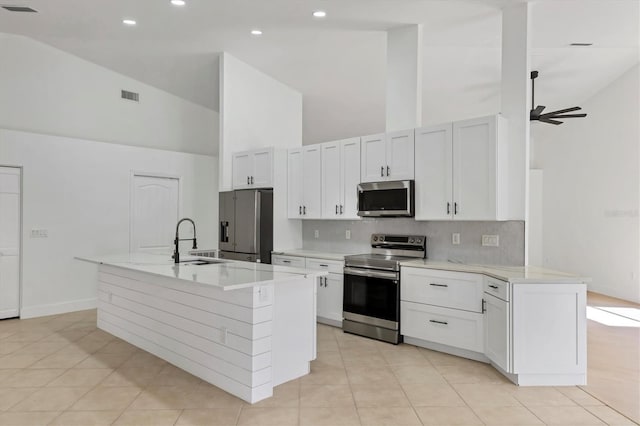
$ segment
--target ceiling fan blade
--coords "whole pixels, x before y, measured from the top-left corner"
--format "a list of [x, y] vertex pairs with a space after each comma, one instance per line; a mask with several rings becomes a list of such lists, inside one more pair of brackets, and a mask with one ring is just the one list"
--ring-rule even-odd
[[536, 115], [540, 115], [542, 112], [546, 107], [542, 105], [540, 105], [535, 108], [535, 109], [532, 110], [532, 114]]
[[549, 112], [544, 115], [550, 115], [561, 114], [565, 113], [570, 112], [581, 110], [581, 107], [575, 106], [577, 107], [573, 107], [555, 111]]
[[563, 124], [563, 122], [555, 120], [548, 118], [540, 118], [539, 121], [542, 122], [557, 125]]
[[586, 113], [582, 113], [580, 114], [568, 114], [552, 115], [547, 118], [582, 118], [587, 117], [587, 114]]

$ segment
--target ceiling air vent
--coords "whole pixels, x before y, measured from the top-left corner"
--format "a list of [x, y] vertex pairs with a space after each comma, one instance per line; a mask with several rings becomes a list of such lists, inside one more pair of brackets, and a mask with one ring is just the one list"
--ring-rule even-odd
[[121, 95], [122, 99], [124, 99], [132, 101], [139, 102], [139, 93], [131, 92], [132, 91], [121, 90]]
[[19, 6], [3, 6], [1, 7], [11, 12], [26, 12], [37, 13], [37, 11], [29, 7]]

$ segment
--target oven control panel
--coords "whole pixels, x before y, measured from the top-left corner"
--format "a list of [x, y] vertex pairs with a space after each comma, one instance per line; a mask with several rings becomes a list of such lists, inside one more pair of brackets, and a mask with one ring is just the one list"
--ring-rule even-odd
[[382, 234], [372, 234], [371, 239], [371, 246], [375, 248], [390, 247], [401, 247], [405, 249], [412, 249], [410, 248], [418, 249], [426, 247], [426, 236], [408, 235]]

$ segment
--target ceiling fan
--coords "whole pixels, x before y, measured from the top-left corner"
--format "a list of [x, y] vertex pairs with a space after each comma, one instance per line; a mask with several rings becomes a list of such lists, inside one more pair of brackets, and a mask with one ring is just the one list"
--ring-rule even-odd
[[532, 89], [532, 108], [530, 112], [530, 120], [557, 125], [563, 124], [563, 121], [559, 121], [558, 119], [573, 118], [583, 118], [588, 115], [584, 113], [576, 114], [566, 114], [571, 112], [581, 110], [581, 107], [573, 107], [555, 111], [542, 114], [542, 112], [546, 107], [542, 105], [535, 107], [534, 99], [535, 95], [535, 80], [539, 75], [538, 71], [531, 71]]

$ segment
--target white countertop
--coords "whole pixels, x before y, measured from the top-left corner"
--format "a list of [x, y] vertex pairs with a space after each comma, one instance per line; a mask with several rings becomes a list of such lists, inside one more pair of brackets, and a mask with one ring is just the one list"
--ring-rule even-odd
[[534, 266], [509, 266], [466, 264], [455, 263], [425, 259], [421, 259], [402, 262], [400, 266], [409, 267], [416, 267], [430, 269], [475, 273], [483, 274], [498, 279], [515, 283], [582, 283], [591, 282], [590, 278]]
[[[76, 259], [94, 263], [117, 267], [167, 278], [171, 278], [191, 283], [218, 287], [224, 290], [233, 290], [290, 281], [305, 278], [323, 276], [328, 274], [324, 271], [312, 271], [290, 267], [248, 262], [224, 260], [224, 263], [218, 263], [203, 265], [197, 265], [186, 263], [174, 264], [172, 259], [167, 254], [159, 255], [137, 253], [91, 257], [76, 257]], [[201, 259], [195, 256], [182, 256], [181, 260], [185, 261]]]
[[354, 253], [332, 253], [309, 250], [299, 249], [290, 249], [292, 250], [274, 251], [273, 250], [272, 254], [277, 255], [283, 255], [299, 257], [317, 258], [318, 259], [329, 260], [344, 261], [344, 257]]

